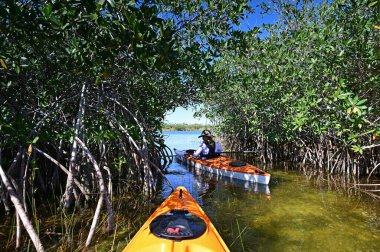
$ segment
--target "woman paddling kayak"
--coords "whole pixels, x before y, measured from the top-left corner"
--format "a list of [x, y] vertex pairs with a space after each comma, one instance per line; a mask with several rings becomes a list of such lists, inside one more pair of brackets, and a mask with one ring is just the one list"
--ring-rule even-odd
[[201, 134], [198, 138], [202, 137], [203, 141], [201, 145], [198, 148], [193, 154], [193, 157], [197, 158], [206, 159], [220, 156], [220, 154], [223, 150], [222, 146], [218, 142], [214, 141], [213, 136], [210, 130], [203, 130]]

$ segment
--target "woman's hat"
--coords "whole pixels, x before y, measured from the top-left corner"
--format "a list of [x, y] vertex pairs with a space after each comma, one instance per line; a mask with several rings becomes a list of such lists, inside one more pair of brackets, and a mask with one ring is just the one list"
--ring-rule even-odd
[[210, 138], [214, 137], [211, 132], [210, 130], [203, 130], [201, 134], [198, 138], [203, 137], [207, 136], [205, 137], [210, 137]]

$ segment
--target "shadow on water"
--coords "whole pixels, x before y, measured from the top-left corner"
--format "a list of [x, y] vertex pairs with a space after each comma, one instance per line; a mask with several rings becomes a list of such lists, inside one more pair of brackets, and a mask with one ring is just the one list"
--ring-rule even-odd
[[[380, 251], [380, 220], [379, 203], [374, 201], [370, 198], [348, 193], [347, 191], [331, 185], [331, 181], [317, 177], [308, 178], [296, 167], [289, 167], [289, 164], [281, 163], [266, 167], [254, 164], [271, 172], [271, 182], [268, 186], [232, 180], [212, 175], [174, 162], [169, 170], [181, 175], [169, 174], [168, 178], [174, 187], [182, 185], [188, 188], [194, 197], [210, 217], [231, 251]], [[169, 147], [181, 149], [196, 148], [196, 146], [175, 146], [168, 142]], [[163, 185], [162, 197], [166, 197], [171, 193], [167, 186]], [[252, 157], [245, 156], [237, 158], [251, 163]], [[196, 139], [197, 135], [193, 133], [193, 138]]]

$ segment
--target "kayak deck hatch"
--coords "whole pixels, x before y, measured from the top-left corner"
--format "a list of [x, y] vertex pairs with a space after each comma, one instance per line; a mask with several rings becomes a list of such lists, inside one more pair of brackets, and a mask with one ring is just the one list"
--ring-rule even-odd
[[163, 214], [157, 217], [151, 222], [150, 227], [151, 232], [157, 236], [162, 238], [174, 240], [194, 239], [202, 235], [206, 230], [206, 225], [204, 221], [200, 218], [196, 216], [191, 214], [186, 210], [173, 210], [167, 214]]

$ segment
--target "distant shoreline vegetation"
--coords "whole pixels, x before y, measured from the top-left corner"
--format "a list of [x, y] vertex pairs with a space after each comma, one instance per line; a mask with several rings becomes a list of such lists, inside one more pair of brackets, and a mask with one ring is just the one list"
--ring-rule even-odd
[[184, 123], [178, 124], [168, 123], [164, 123], [163, 126], [162, 130], [165, 131], [187, 131], [202, 130], [210, 127], [210, 125], [196, 124], [188, 124]]

